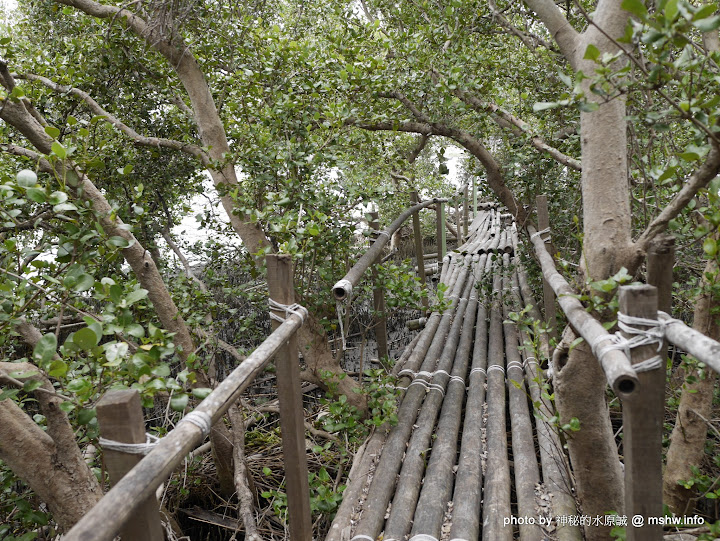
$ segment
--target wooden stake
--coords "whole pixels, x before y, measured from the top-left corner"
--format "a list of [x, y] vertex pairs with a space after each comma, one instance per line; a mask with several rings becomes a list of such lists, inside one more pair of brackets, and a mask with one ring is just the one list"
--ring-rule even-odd
[[[424, 264], [422, 240], [420, 225], [419, 211], [413, 214], [413, 224], [415, 248], [415, 252], [417, 261], [418, 273], [423, 291], [427, 291]], [[410, 194], [412, 203], [415, 204], [419, 203], [418, 191], [413, 190]], [[429, 307], [427, 296], [423, 296], [422, 301], [425, 310]]]
[[[648, 517], [663, 517], [662, 492], [662, 437], [664, 410], [665, 365], [661, 368], [637, 374], [640, 386], [639, 391], [623, 401], [623, 447], [625, 466], [625, 513], [628, 517], [626, 536], [627, 541], [648, 541], [662, 538], [663, 525], [648, 524]], [[657, 288], [649, 285], [621, 286], [619, 294], [620, 311], [626, 315], [657, 320]], [[631, 350], [631, 360], [633, 365], [655, 356], [658, 352], [655, 345], [636, 347]], [[643, 524], [640, 528], [632, 526], [632, 519], [635, 515], [643, 518]]]
[[[138, 390], [114, 390], [106, 392], [97, 404], [97, 416], [101, 437], [121, 443], [142, 444], [146, 442], [144, 417]], [[152, 493], [137, 509], [125, 524], [120, 533], [122, 539], [126, 541], [164, 541], [164, 533], [161, 523], [157, 498]], [[122, 478], [141, 460], [143, 455], [131, 454], [107, 449], [103, 451], [104, 461], [113, 487]]]
[[473, 220], [477, 215], [477, 179], [474, 175], [473, 180]]
[[[556, 326], [556, 310], [555, 295], [552, 288], [543, 277], [543, 296], [545, 320], [548, 327], [549, 336], [557, 341], [558, 337]], [[547, 195], [537, 195], [536, 202], [538, 222], [538, 228], [541, 231], [550, 227]], [[551, 242], [547, 242], [546, 248], [552, 257], [555, 251]]]
[[[290, 538], [295, 541], [312, 541], [312, 526], [309, 496], [308, 471], [305, 444], [304, 411], [302, 401], [297, 339], [294, 333], [275, 356], [275, 360], [279, 402], [283, 452], [286, 475]], [[286, 306], [294, 303], [294, 292], [291, 256], [285, 254], [279, 255], [273, 254], [266, 256], [268, 272], [268, 286], [271, 299]], [[273, 321], [273, 331], [279, 326], [279, 322]], [[286, 317], [285, 313], [277, 315]]]
[[671, 315], [672, 286], [673, 282], [673, 269], [675, 261], [675, 237], [671, 235], [661, 235], [652, 241], [647, 255], [647, 283], [658, 288], [658, 309]]
[[437, 254], [438, 264], [441, 265], [446, 253], [446, 231], [445, 224], [446, 220], [445, 215], [445, 206], [443, 202], [438, 202], [436, 206], [436, 227], [437, 249]]
[[468, 225], [469, 209], [468, 192], [468, 188], [467, 183], [464, 188], [463, 197], [463, 221], [464, 219], [463, 228], [463, 238], [468, 238]]
[[[375, 316], [375, 332], [379, 359], [388, 358], [387, 329], [387, 319], [385, 313], [385, 301], [383, 288], [374, 287], [373, 292], [373, 308], [379, 315]], [[369, 225], [374, 230], [379, 230], [379, 216], [377, 212], [370, 212], [372, 220]], [[371, 269], [373, 284], [376, 285], [378, 280], [377, 263], [382, 257], [378, 255], [378, 259]]]

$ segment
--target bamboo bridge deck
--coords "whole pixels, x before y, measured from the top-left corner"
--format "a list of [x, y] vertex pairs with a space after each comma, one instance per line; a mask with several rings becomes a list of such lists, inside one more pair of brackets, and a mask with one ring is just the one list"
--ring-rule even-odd
[[446, 285], [446, 308], [429, 316], [422, 331], [403, 353], [396, 369], [404, 394], [398, 410], [398, 424], [387, 431], [377, 431], [358, 454], [342, 504], [328, 536], [327, 541], [454, 540], [504, 540], [581, 539], [578, 524], [556, 517], [577, 515], [569, 474], [556, 427], [548, 420], [554, 415], [543, 395], [544, 376], [530, 343], [532, 330], [510, 322], [509, 315], [529, 305], [536, 305], [521, 265], [515, 256], [518, 241], [514, 223], [495, 208], [479, 211], [469, 228], [469, 240], [444, 258], [440, 280]]

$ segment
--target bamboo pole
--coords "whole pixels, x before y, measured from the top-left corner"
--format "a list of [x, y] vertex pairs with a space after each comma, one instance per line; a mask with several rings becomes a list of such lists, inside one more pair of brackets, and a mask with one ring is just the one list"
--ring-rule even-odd
[[[576, 298], [575, 293], [564, 278], [558, 272], [551, 256], [547, 253], [544, 243], [536, 234], [534, 226], [528, 225], [527, 230], [531, 238], [536, 256], [540, 262], [544, 276], [555, 292], [561, 307], [573, 328], [580, 334], [593, 349], [610, 339], [611, 335], [605, 330], [601, 323], [594, 319], [585, 309], [581, 302]], [[618, 350], [611, 350], [599, 360], [608, 381], [616, 395], [623, 399], [628, 397], [638, 389], [638, 378], [627, 356]]]
[[490, 321], [486, 400], [488, 405], [486, 433], [487, 449], [486, 472], [482, 513], [483, 517], [482, 541], [513, 541], [513, 528], [504, 524], [503, 519], [511, 516], [511, 504], [510, 500], [511, 486], [510, 472], [507, 451], [505, 375], [502, 320], [501, 301], [501, 291], [502, 277], [496, 261], [493, 283], [493, 296], [490, 314]]
[[[392, 496], [397, 474], [400, 469], [403, 456], [422, 402], [425, 397], [425, 390], [422, 385], [409, 385], [398, 410], [398, 422], [388, 436], [370, 486], [364, 508], [356, 529], [356, 538], [363, 539], [367, 536], [373, 539], [377, 538], [382, 530], [386, 510]], [[450, 307], [443, 313], [435, 327], [435, 332], [426, 334], [433, 339], [421, 360], [420, 371], [433, 371], [443, 347], [443, 342], [452, 322], [457, 302], [454, 298]], [[449, 296], [457, 298], [464, 285], [468, 269], [456, 260], [452, 266], [456, 268], [458, 277]], [[423, 351], [417, 348], [407, 361], [409, 371], [417, 371], [412, 360], [416, 353]], [[431, 329], [430, 322], [436, 320], [434, 312], [423, 333]], [[402, 378], [400, 384], [407, 382], [409, 378]]]
[[459, 430], [461, 425], [467, 370], [472, 347], [473, 331], [477, 317], [477, 289], [475, 285], [479, 279], [487, 256], [474, 256], [473, 261], [474, 270], [470, 285], [470, 296], [463, 318], [459, 344], [456, 351], [451, 373], [435, 433], [436, 437], [432, 449], [417, 505], [419, 513], [415, 513], [411, 536], [422, 534], [428, 535], [436, 539], [440, 539], [447, 502], [451, 499], [453, 483], [453, 468], [456, 457]]
[[[191, 422], [181, 422], [177, 427], [160, 440], [156, 446], [93, 507], [64, 537], [64, 541], [112, 541], [136, 509], [151, 495], [183, 461], [187, 454], [204, 440], [203, 430]], [[194, 411], [209, 416], [213, 423], [221, 418], [273, 356], [301, 326], [303, 320], [300, 315], [291, 314], [281, 326], [274, 332], [209, 395]]]
[[[558, 338], [557, 325], [555, 295], [552, 288], [544, 277], [542, 278], [543, 287], [544, 311], [546, 325], [548, 328], [549, 335], [557, 342]], [[541, 231], [550, 228], [548, 205], [548, 200], [547, 195], [543, 194], [536, 197], [536, 203], [538, 223], [538, 227]], [[549, 233], [544, 235], [543, 241], [549, 254], [553, 256], [555, 252]]]
[[716, 372], [720, 373], [720, 343], [708, 337], [678, 320], [673, 320], [666, 316], [660, 315], [659, 319], [666, 321], [665, 334], [669, 342], [681, 348]]
[[[97, 418], [101, 436], [105, 439], [123, 443], [136, 444], [146, 444], [145, 425], [139, 393], [135, 390], [110, 390], [97, 402]], [[164, 537], [159, 511], [159, 506], [155, 493], [146, 498], [121, 529], [120, 535], [124, 540], [153, 541], [162, 541]], [[102, 454], [113, 487], [142, 459], [141, 455], [125, 453], [120, 451], [105, 449]]]
[[[294, 333], [275, 355], [276, 375], [280, 412], [280, 420], [288, 506], [290, 536], [293, 540], [304, 541], [312, 541], [312, 522], [310, 508], [307, 459], [305, 444], [304, 411], [302, 401], [297, 339]], [[271, 299], [278, 303], [289, 306], [294, 304], [294, 285], [291, 256], [287, 254], [278, 255], [272, 254], [266, 256], [269, 294]], [[272, 326], [276, 329], [281, 324], [273, 319]]]
[[[422, 298], [422, 304], [427, 311], [429, 304], [427, 293], [426, 276], [425, 276], [423, 252], [423, 241], [420, 222], [419, 210], [412, 215], [413, 224], [415, 251], [415, 255], [421, 287], [425, 294]], [[418, 192], [414, 190], [410, 194], [411, 201], [415, 206], [419, 201]]]
[[[548, 422], [555, 415], [552, 404], [544, 395], [545, 378], [540, 367], [540, 360], [534, 356], [540, 355], [540, 351], [533, 351], [535, 355], [531, 355], [526, 348], [532, 344], [526, 331], [521, 329], [519, 338], [520, 344], [524, 346], [521, 352], [526, 372], [526, 381], [532, 402], [537, 409], [536, 422], [536, 429], [541, 461], [543, 482], [548, 492], [552, 495], [552, 517], [576, 516], [577, 506], [574, 496], [569, 464], [565, 456], [562, 443], [555, 424]], [[542, 320], [529, 286], [524, 268], [518, 262], [517, 271], [514, 276], [514, 285], [519, 286], [519, 291], [513, 288], [513, 296], [517, 305], [531, 306], [530, 315], [538, 322]], [[582, 537], [581, 528], [576, 524], [567, 521], [555, 523], [557, 541], [580, 541]], [[546, 357], [549, 350], [546, 333], [540, 333], [540, 349], [544, 349]], [[542, 345], [543, 339], [546, 345]]]
[[[543, 537], [536, 511], [535, 490], [540, 481], [540, 474], [535, 447], [532, 423], [527, 401], [527, 391], [525, 385], [525, 373], [521, 356], [518, 347], [518, 332], [516, 323], [510, 320], [509, 315], [512, 311], [512, 281], [509, 254], [503, 254], [503, 287], [506, 299], [503, 303], [503, 325], [507, 366], [507, 383], [511, 432], [511, 438], [514, 467], [515, 491], [519, 518], [528, 518], [520, 523], [520, 540], [525, 541], [541, 541]], [[528, 520], [531, 516], [534, 520]]]
[[[483, 412], [488, 354], [487, 300], [483, 292], [479, 300], [479, 306], [476, 323], [472, 365], [469, 377], [469, 385], [458, 467], [453, 497], [454, 504], [452, 526], [450, 532], [450, 539], [478, 539], [480, 527], [481, 501], [481, 491], [483, 476], [481, 465], [481, 457], [483, 450], [482, 431], [484, 427]], [[485, 256], [485, 266], [484, 273], [489, 273], [492, 265], [491, 258]]]
[[[417, 418], [416, 424], [406, 450], [391, 509], [385, 528], [384, 540], [403, 540], [410, 530], [417, 504], [426, 462], [426, 455], [431, 446], [431, 438], [450, 378], [448, 374], [452, 369], [453, 360], [455, 359], [471, 291], [474, 281], [466, 280], [461, 299], [459, 299], [452, 325], [439, 358], [435, 373], [430, 381], [431, 385]], [[427, 513], [423, 510], [423, 516]]]
[[[372, 280], [375, 285], [373, 292], [373, 308], [376, 313], [374, 327], [378, 352], [379, 359], [388, 358], [387, 327], [387, 317], [385, 313], [385, 303], [384, 288], [377, 287], [378, 277], [377, 264], [377, 260], [372, 266]], [[379, 230], [379, 216], [377, 212], [371, 212], [372, 221], [369, 224], [372, 229]]]
[[385, 229], [381, 232], [379, 237], [348, 272], [344, 277], [333, 286], [333, 292], [336, 299], [342, 301], [350, 297], [353, 287], [357, 285], [365, 272], [377, 259], [384, 247], [389, 241], [392, 235], [407, 219], [420, 210], [447, 200], [443, 199], [433, 199], [418, 204], [411, 207], [402, 213]]
[[[625, 513], [629, 518], [638, 515], [646, 518], [663, 516], [662, 493], [662, 438], [664, 414], [664, 399], [665, 369], [664, 363], [660, 368], [637, 374], [643, 391], [623, 400], [623, 451], [625, 463]], [[625, 315], [657, 320], [657, 288], [649, 285], [620, 286], [619, 293], [620, 311]], [[663, 524], [651, 524], [646, 520], [644, 526], [636, 527], [629, 524], [626, 531], [627, 541], [649, 541], [662, 538]], [[639, 346], [630, 351], [633, 365], [657, 355], [656, 345]]]

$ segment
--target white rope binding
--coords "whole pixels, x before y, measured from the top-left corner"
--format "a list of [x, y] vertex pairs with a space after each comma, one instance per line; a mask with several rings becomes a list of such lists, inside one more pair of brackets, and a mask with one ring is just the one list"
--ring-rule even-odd
[[99, 441], [100, 446], [105, 450], [115, 451], [129, 454], [142, 455], [148, 454], [157, 444], [160, 440], [160, 438], [151, 434], [145, 433], [146, 439], [145, 443], [125, 443], [112, 440], [101, 437]]
[[[149, 433], [145, 433], [146, 439], [145, 443], [126, 443], [99, 437], [99, 443], [104, 450], [116, 451], [128, 454], [141, 455], [147, 455], [162, 439]], [[212, 427], [212, 419], [210, 415], [201, 411], [193, 410], [181, 419], [177, 426], [185, 422], [189, 422], [200, 428], [204, 439], [209, 435]]]
[[338, 319], [342, 345], [342, 350], [346, 351], [347, 347], [346, 342], [344, 330], [343, 320], [345, 313], [345, 309], [340, 300], [336, 301], [336, 307]]
[[[289, 315], [295, 315], [299, 317], [302, 323], [304, 323], [309, 311], [304, 307], [297, 303], [293, 303], [292, 305], [286, 305], [278, 302], [272, 299], [269, 299], [270, 312], [269, 316], [271, 319], [280, 323], [284, 323], [286, 319]], [[285, 316], [284, 318], [274, 313], [273, 310], [276, 311], [284, 312]]]
[[[548, 226], [548, 228], [538, 231], [537, 231], [530, 236], [530, 240], [533, 241], [535, 237], [536, 237], [540, 236], [544, 234], [548, 234], [552, 231], [551, 230]], [[548, 238], [542, 240], [546, 243], [550, 242], [551, 237], [549, 235]]]
[[203, 439], [208, 436], [212, 428], [212, 419], [209, 414], [198, 410], [193, 410], [183, 417], [178, 424], [179, 427], [184, 422], [189, 422], [200, 428], [202, 432]]
[[[592, 352], [599, 361], [609, 352], [613, 350], [622, 350], [630, 359], [632, 349], [642, 346], [657, 344], [657, 353], [661, 351], [664, 343], [666, 326], [677, 321], [673, 319], [651, 319], [631, 316], [618, 312], [618, 326], [621, 330], [608, 336], [593, 346]], [[636, 372], [643, 372], [657, 369], [663, 367], [663, 358], [658, 354], [644, 361], [631, 365]], [[632, 338], [625, 338], [619, 331], [629, 334]]]

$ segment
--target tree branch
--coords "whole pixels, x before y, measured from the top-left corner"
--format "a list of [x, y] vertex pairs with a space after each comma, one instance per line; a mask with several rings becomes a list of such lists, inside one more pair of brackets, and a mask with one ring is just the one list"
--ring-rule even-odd
[[142, 136], [99, 105], [88, 93], [77, 88], [61, 85], [43, 76], [27, 73], [17, 77], [41, 83], [55, 92], [71, 95], [79, 98], [85, 102], [93, 114], [105, 117], [110, 124], [139, 145], [153, 147], [163, 147], [181, 151], [200, 159], [204, 165], [209, 165], [209, 159], [202, 149], [196, 145], [185, 143], [180, 141], [163, 138]]
[[717, 143], [712, 142], [710, 151], [705, 161], [690, 177], [681, 190], [677, 193], [673, 199], [648, 226], [635, 243], [636, 247], [645, 252], [651, 240], [666, 229], [669, 221], [678, 216], [695, 195], [720, 173], [720, 148]]
[[[121, 19], [142, 39], [151, 47], [163, 55], [175, 72], [186, 91], [191, 105], [195, 121], [203, 146], [208, 148], [208, 156], [215, 165], [207, 168], [216, 187], [226, 186], [235, 186], [239, 184], [233, 162], [227, 159], [231, 152], [223, 123], [219, 115], [213, 96], [203, 72], [189, 46], [177, 32], [167, 38], [160, 29], [152, 27], [143, 19], [127, 9], [101, 4], [93, 0], [54, 0], [55, 2], [74, 7], [92, 16], [109, 20]], [[229, 195], [225, 195], [220, 198], [232, 226], [239, 235], [250, 253], [260, 253], [271, 246], [260, 225], [251, 221], [248, 216], [235, 213], [235, 203]]]
[[583, 170], [580, 161], [565, 154], [545, 142], [543, 138], [533, 134], [529, 125], [525, 122], [493, 103], [483, 101], [467, 92], [459, 89], [455, 89], [454, 93], [457, 97], [477, 111], [491, 113], [491, 118], [502, 128], [508, 129], [518, 136], [529, 136], [531, 145], [539, 150], [547, 153], [558, 162], [578, 171]]
[[504, 204], [513, 215], [518, 223], [525, 224], [528, 217], [524, 208], [519, 205], [513, 194], [506, 184], [500, 166], [491, 154], [479, 140], [466, 131], [439, 123], [428, 123], [412, 121], [394, 122], [390, 121], [378, 122], [368, 122], [352, 118], [347, 118], [344, 123], [349, 126], [355, 126], [370, 131], [396, 131], [422, 134], [427, 136], [436, 135], [447, 137], [454, 140], [466, 149], [481, 162], [486, 171], [488, 184], [503, 205]]
[[579, 44], [580, 39], [580, 35], [570, 24], [553, 0], [525, 0], [526, 5], [535, 12], [551, 34], [565, 57], [572, 64], [574, 64], [575, 51]]
[[498, 10], [494, 0], [488, 0], [488, 5], [492, 11], [493, 17], [499, 24], [511, 34], [519, 38], [528, 49], [532, 51], [536, 49], [538, 44], [550, 51], [552, 50], [552, 45], [540, 37], [533, 34], [529, 35], [516, 27], [505, 17], [503, 13]]

